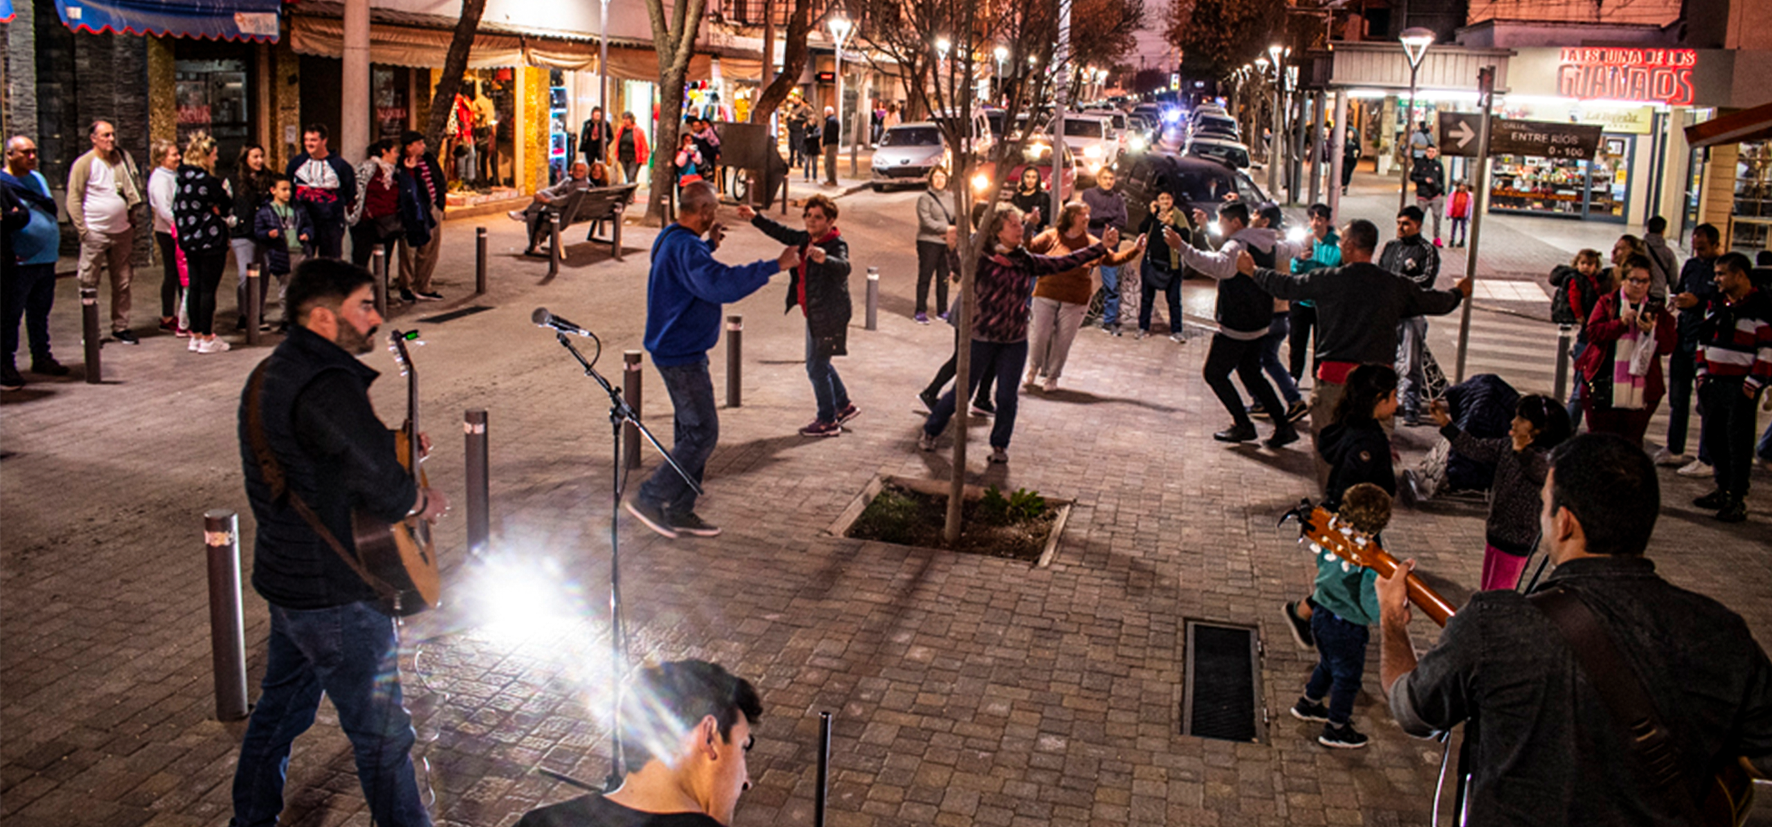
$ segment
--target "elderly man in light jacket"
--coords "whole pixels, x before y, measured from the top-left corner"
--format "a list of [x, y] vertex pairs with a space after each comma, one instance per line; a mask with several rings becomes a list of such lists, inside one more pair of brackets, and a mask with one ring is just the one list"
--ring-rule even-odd
[[116, 127], [103, 120], [93, 122], [88, 132], [93, 148], [74, 162], [69, 171], [66, 208], [80, 241], [78, 272], [81, 287], [96, 289], [99, 283], [98, 267], [102, 258], [111, 278], [111, 326], [114, 338], [121, 343], [140, 344], [129, 326], [135, 209], [144, 202], [144, 189], [137, 166], [128, 153], [116, 147]]

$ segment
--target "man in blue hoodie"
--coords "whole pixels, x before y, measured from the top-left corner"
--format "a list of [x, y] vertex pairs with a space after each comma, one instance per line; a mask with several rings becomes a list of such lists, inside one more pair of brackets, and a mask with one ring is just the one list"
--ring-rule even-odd
[[[712, 257], [724, 235], [724, 227], [716, 222], [718, 195], [706, 181], [684, 186], [680, 195], [677, 221], [660, 233], [653, 245], [644, 343], [664, 381], [675, 411], [672, 458], [699, 484], [718, 437], [718, 419], [706, 352], [718, 342], [724, 303], [739, 301], [767, 284], [772, 275], [794, 269], [801, 262], [797, 247], [786, 247], [779, 258], [736, 267], [721, 264]], [[709, 538], [721, 532], [694, 514], [696, 491], [668, 464], [659, 467], [625, 504], [626, 509], [658, 534], [673, 539], [683, 533]]]

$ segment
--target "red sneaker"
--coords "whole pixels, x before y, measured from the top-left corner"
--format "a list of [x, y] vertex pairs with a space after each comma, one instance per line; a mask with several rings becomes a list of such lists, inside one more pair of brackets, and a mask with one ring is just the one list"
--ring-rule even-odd
[[799, 430], [800, 435], [807, 437], [835, 437], [840, 435], [842, 430], [838, 423], [819, 420], [815, 420]]

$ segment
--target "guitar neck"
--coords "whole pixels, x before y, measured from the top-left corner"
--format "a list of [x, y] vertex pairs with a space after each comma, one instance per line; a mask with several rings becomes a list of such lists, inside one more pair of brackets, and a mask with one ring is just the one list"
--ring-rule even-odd
[[[1412, 572], [1407, 575], [1406, 586], [1409, 599], [1438, 625], [1444, 627], [1456, 610], [1447, 600], [1432, 589], [1417, 575]], [[1386, 552], [1380, 550], [1375, 553], [1371, 568], [1382, 577], [1391, 577], [1401, 567], [1397, 560]]]

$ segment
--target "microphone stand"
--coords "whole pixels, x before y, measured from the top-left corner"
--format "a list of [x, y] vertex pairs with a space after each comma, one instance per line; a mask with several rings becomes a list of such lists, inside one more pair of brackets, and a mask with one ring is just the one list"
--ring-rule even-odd
[[[618, 521], [623, 493], [623, 470], [621, 428], [624, 423], [631, 424], [664, 458], [671, 468], [699, 495], [704, 493], [701, 487], [671, 455], [643, 423], [618, 389], [611, 385], [573, 345], [564, 333], [555, 330], [557, 339], [582, 367], [585, 375], [595, 380], [609, 397], [611, 403], [609, 418], [612, 428], [612, 509], [610, 521], [611, 565], [610, 593], [612, 666], [610, 672], [614, 688], [613, 725], [611, 735], [611, 770], [605, 781], [605, 792], [614, 792], [625, 778], [620, 725], [623, 679], [628, 657], [625, 623], [623, 619], [620, 584]], [[599, 356], [602, 342], [592, 335], [597, 344]]]

